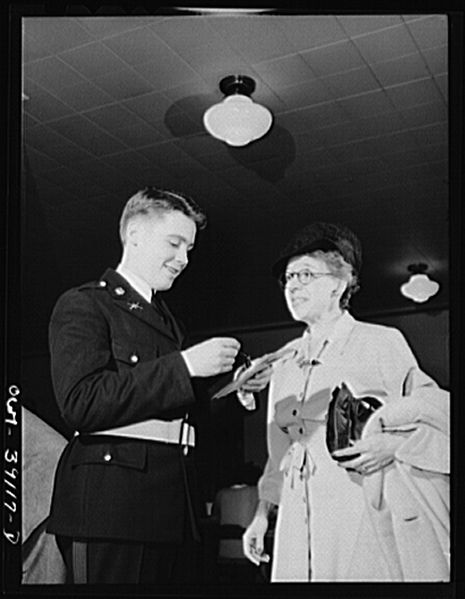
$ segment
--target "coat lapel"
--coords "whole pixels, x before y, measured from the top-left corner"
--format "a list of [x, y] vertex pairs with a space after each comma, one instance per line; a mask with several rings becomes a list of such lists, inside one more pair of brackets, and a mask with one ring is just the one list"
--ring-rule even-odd
[[182, 335], [173, 316], [163, 301], [163, 307], [169, 320], [168, 324], [164, 322], [151, 304], [144, 299], [140, 294], [136, 292], [124, 278], [112, 269], [107, 269], [101, 279], [106, 285], [111, 296], [118, 307], [132, 316], [143, 321], [148, 325], [158, 330], [158, 332], [180, 344], [182, 340]]

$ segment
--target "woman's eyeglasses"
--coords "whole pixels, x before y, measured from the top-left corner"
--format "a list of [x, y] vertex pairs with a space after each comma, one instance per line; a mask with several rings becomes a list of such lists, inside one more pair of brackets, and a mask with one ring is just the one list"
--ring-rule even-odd
[[299, 283], [303, 285], [307, 285], [318, 278], [325, 276], [332, 276], [332, 273], [328, 272], [321, 273], [317, 272], [313, 272], [307, 269], [304, 269], [297, 272], [287, 272], [282, 274], [279, 278], [279, 282], [283, 290], [291, 280], [296, 276], [299, 282]]

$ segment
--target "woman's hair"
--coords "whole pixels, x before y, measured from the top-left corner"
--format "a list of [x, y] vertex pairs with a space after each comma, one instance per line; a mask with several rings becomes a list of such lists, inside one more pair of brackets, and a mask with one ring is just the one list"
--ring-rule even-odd
[[338, 251], [331, 251], [315, 250], [308, 254], [315, 258], [322, 260], [334, 276], [348, 282], [348, 285], [340, 299], [340, 307], [346, 310], [349, 306], [350, 299], [359, 289], [359, 278], [351, 264], [348, 263], [341, 255]]
[[179, 211], [193, 220], [198, 229], [203, 229], [206, 225], [206, 216], [197, 204], [191, 198], [184, 194], [177, 192], [151, 187], [147, 187], [132, 196], [127, 202], [123, 210], [120, 220], [120, 226], [119, 231], [122, 244], [125, 245], [127, 224], [134, 216], [141, 214], [144, 215]]

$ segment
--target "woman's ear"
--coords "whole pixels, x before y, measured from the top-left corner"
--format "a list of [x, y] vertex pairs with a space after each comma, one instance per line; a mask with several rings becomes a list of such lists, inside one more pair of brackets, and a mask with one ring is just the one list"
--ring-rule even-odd
[[342, 279], [338, 279], [338, 283], [335, 289], [333, 290], [332, 295], [337, 297], [339, 298], [341, 297], [348, 286], [348, 282]]

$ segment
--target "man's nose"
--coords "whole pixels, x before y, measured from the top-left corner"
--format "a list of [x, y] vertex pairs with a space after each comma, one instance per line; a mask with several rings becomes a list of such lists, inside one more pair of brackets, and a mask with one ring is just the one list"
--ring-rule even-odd
[[181, 246], [178, 250], [176, 254], [176, 258], [177, 262], [178, 262], [184, 266], [188, 264], [188, 256], [187, 249]]

